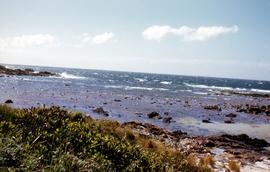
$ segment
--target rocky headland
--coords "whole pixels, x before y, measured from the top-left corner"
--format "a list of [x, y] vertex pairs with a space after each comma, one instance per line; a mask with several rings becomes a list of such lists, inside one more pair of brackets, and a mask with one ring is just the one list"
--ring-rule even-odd
[[4, 66], [0, 65], [0, 76], [7, 75], [15, 75], [22, 76], [20, 75], [31, 76], [41, 76], [45, 77], [52, 76], [58, 76], [58, 74], [56, 73], [51, 72], [47, 71], [42, 71], [36, 72], [32, 69], [13, 69], [7, 68]]

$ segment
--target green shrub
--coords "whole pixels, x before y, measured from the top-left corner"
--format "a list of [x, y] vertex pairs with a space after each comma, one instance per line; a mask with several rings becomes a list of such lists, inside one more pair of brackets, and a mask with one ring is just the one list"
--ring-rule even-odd
[[131, 129], [121, 128], [118, 122], [105, 120], [98, 121], [77, 112], [69, 112], [58, 107], [45, 108], [15, 109], [0, 105], [0, 116], [1, 120], [0, 125], [0, 169], [11, 168], [21, 171], [40, 171], [44, 170], [53, 171], [189, 171], [209, 171], [209, 169], [202, 167], [189, 164], [184, 161], [185, 156], [179, 152], [174, 152], [166, 150], [165, 146], [158, 150], [160, 146], [156, 146], [154, 150], [146, 148], [140, 144], [135, 133], [133, 133]]

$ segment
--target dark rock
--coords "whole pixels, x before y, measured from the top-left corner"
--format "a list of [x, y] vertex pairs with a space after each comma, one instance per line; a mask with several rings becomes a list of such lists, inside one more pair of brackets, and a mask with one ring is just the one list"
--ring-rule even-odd
[[101, 107], [94, 109], [93, 112], [107, 116], [109, 116], [108, 112], [106, 111]]
[[241, 142], [247, 145], [260, 148], [265, 147], [266, 147], [270, 146], [270, 144], [266, 141], [262, 139], [253, 138], [255, 139], [253, 139], [249, 137], [249, 136], [245, 134], [237, 135], [231, 135], [225, 134], [221, 136], [221, 137], [230, 139], [236, 141]]
[[114, 99], [115, 102], [121, 102], [121, 100], [119, 99]]
[[9, 75], [19, 75], [34, 76], [59, 76], [59, 74], [54, 73], [46, 71], [37, 72], [37, 73], [32, 69], [23, 69], [25, 70], [19, 69], [9, 69], [5, 67], [0, 65], [0, 74]]
[[261, 111], [264, 112], [268, 109], [267, 108], [266, 106], [261, 106]]
[[222, 91], [222, 92], [218, 94], [220, 95], [232, 95], [245, 96], [249, 97], [262, 98], [270, 98], [270, 94], [256, 93], [241, 92], [231, 91]]
[[172, 119], [172, 117], [165, 117], [165, 119], [164, 117], [162, 121], [165, 123], [170, 123]]
[[209, 140], [203, 145], [206, 147], [215, 147], [216, 145], [213, 141], [209, 141]]
[[204, 106], [204, 109], [209, 110], [214, 110], [221, 111], [222, 110], [221, 107], [220, 107], [217, 105], [211, 105], [207, 106]]
[[224, 123], [229, 123], [227, 124], [234, 123], [232, 119], [230, 118], [227, 119], [226, 120], [225, 118]]
[[255, 106], [251, 106], [248, 110], [249, 113], [257, 115], [258, 114], [262, 112], [260, 108], [261, 107]]
[[161, 116], [157, 116], [157, 119], [162, 119], [162, 117]]
[[247, 113], [247, 109], [243, 109], [241, 108], [236, 110], [238, 111], [236, 112], [242, 112]]
[[186, 132], [182, 132], [181, 130], [178, 130], [174, 131], [170, 134], [175, 137], [179, 137], [184, 135], [188, 135], [187, 134]]
[[235, 118], [237, 115], [233, 113], [230, 113], [226, 115], [226, 117]]
[[148, 118], [153, 118], [161, 116], [160, 115], [160, 114], [156, 112], [152, 112], [146, 115], [148, 115]]
[[210, 119], [203, 119], [202, 122], [205, 123], [211, 123]]
[[10, 99], [9, 99], [5, 101], [6, 104], [10, 104], [14, 102]]
[[34, 72], [34, 70], [29, 68], [26, 68], [25, 71], [28, 72]]

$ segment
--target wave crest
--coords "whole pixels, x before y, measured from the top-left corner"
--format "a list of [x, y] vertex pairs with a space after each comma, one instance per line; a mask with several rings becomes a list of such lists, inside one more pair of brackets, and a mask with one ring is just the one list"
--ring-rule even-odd
[[85, 79], [85, 77], [73, 75], [71, 74], [66, 73], [68, 72], [64, 72], [60, 74], [61, 79], [62, 78], [69, 79]]

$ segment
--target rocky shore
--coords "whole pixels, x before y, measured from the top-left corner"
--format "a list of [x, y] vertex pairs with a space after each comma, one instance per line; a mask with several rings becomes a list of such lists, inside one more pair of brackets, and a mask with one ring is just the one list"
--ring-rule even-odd
[[[156, 139], [167, 145], [186, 153], [190, 155], [196, 155], [196, 157], [204, 157], [211, 156], [216, 163], [211, 167], [216, 171], [222, 171], [227, 169], [224, 168], [224, 164], [229, 164], [232, 159], [239, 164], [242, 168], [250, 164], [254, 164], [255, 162], [268, 161], [270, 156], [270, 151], [268, 148], [270, 145], [267, 141], [263, 140], [264, 139], [251, 138], [245, 134], [237, 135], [232, 135], [226, 134], [214, 136], [209, 136], [205, 137], [201, 136], [191, 136], [184, 132], [180, 131], [174, 131], [170, 132], [159, 127], [151, 124], [134, 122], [123, 123], [122, 126], [127, 126], [133, 129], [142, 135]], [[270, 170], [266, 166], [266, 170]]]
[[41, 76], [45, 77], [52, 76], [58, 76], [58, 74], [46, 71], [42, 71], [36, 72], [32, 69], [11, 69], [7, 68], [4, 66], [0, 65], [0, 76], [3, 75], [15, 75], [22, 76], [20, 75], [31, 76]]
[[[0, 66], [0, 76], [19, 75], [24, 75], [29, 77], [2, 77], [0, 98], [1, 103], [18, 108], [29, 108], [43, 105], [50, 106], [59, 106], [64, 109], [81, 112], [85, 113], [93, 119], [118, 121], [120, 128], [127, 128], [142, 138], [147, 138], [155, 142], [161, 143], [168, 147], [179, 151], [187, 156], [187, 161], [196, 162], [197, 165], [204, 162], [215, 171], [225, 171], [231, 170], [230, 166], [238, 167], [244, 171], [251, 168], [255, 171], [259, 169], [264, 172], [270, 169], [269, 131], [270, 115], [269, 94], [261, 93], [241, 93], [228, 91], [214, 92], [204, 95], [195, 95], [191, 93], [175, 96], [156, 94], [139, 90], [131, 92], [123, 90], [109, 89], [93, 86], [85, 80], [74, 80], [48, 76], [58, 76], [58, 73], [47, 72], [46, 67], [43, 72], [36, 72], [31, 69], [11, 69]], [[154, 147], [157, 145], [151, 143], [147, 146]], [[128, 135], [129, 139], [135, 138], [131, 135]]]

